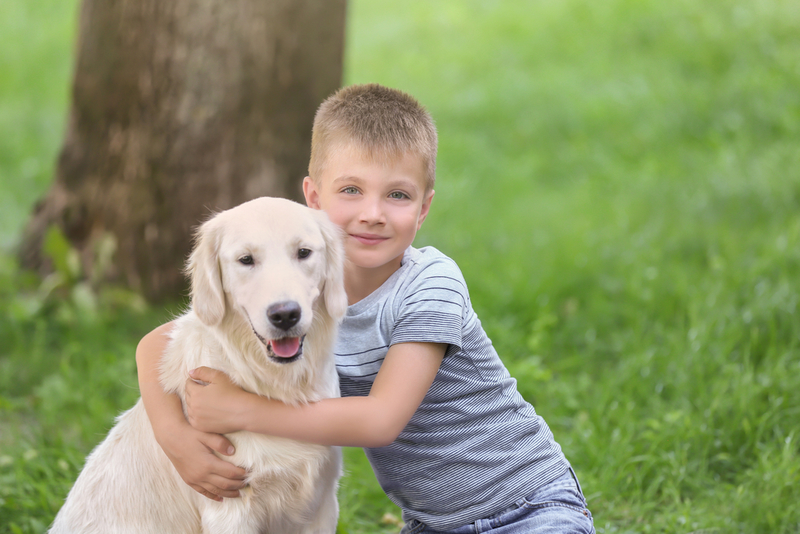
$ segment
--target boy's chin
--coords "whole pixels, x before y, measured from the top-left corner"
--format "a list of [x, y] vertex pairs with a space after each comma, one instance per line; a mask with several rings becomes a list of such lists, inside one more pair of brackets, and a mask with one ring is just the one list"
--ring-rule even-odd
[[400, 267], [405, 250], [397, 254], [388, 254], [384, 251], [351, 251], [347, 251], [348, 263], [352, 266], [367, 270], [396, 270]]

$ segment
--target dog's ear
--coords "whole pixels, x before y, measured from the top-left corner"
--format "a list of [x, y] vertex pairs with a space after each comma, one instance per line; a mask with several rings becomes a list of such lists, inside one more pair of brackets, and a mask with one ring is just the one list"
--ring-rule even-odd
[[320, 210], [315, 210], [319, 225], [326, 243], [326, 271], [322, 294], [326, 310], [331, 317], [338, 321], [343, 318], [347, 310], [348, 302], [344, 286], [344, 273], [343, 273], [345, 258], [343, 246], [343, 232], [338, 226], [331, 222], [326, 214]]
[[191, 297], [193, 311], [204, 324], [211, 326], [218, 324], [223, 318], [225, 311], [225, 300], [218, 254], [221, 237], [221, 230], [213, 217], [201, 225], [195, 236], [195, 245], [187, 263], [186, 270], [191, 282]]

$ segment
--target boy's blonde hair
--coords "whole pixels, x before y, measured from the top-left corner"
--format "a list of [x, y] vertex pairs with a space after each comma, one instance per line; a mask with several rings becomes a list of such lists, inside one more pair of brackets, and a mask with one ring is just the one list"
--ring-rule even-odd
[[427, 190], [433, 189], [435, 178], [435, 165], [437, 149], [437, 133], [432, 117], [422, 105], [409, 95], [401, 91], [376, 84], [366, 84], [349, 86], [339, 90], [323, 102], [317, 111], [313, 126], [309, 175], [316, 183], [332, 151], [343, 149], [351, 145], [361, 150], [374, 162], [392, 162], [409, 153], [419, 156], [424, 163]]

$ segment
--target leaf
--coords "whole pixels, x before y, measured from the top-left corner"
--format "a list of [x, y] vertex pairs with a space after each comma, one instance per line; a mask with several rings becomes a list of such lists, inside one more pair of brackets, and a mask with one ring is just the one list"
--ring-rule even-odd
[[72, 288], [71, 297], [76, 310], [79, 314], [90, 320], [95, 318], [97, 311], [97, 298], [89, 284], [85, 282], [82, 282], [77, 284]]
[[77, 251], [73, 248], [60, 229], [56, 225], [51, 225], [46, 232], [43, 244], [43, 252], [53, 263], [54, 269], [64, 277], [69, 280], [74, 280], [80, 277], [81, 272], [80, 261]]
[[92, 285], [96, 287], [112, 267], [113, 265], [113, 257], [117, 249], [117, 241], [114, 235], [109, 232], [104, 232], [99, 238], [95, 240], [93, 244], [94, 258], [94, 262], [91, 269], [91, 279]]

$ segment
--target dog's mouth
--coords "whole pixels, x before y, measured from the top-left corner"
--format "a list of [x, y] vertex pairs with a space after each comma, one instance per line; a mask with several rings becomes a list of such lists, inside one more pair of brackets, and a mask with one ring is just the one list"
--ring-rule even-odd
[[287, 337], [268, 341], [265, 345], [267, 349], [267, 353], [270, 358], [278, 363], [285, 364], [293, 362], [300, 358], [302, 355], [304, 336], [302, 337]]
[[298, 360], [302, 356], [304, 337], [287, 337], [270, 340], [266, 339], [262, 336], [253, 328], [253, 332], [266, 348], [268, 357], [274, 362], [282, 364], [288, 364]]
[[265, 347], [269, 358], [276, 363], [284, 364], [288, 364], [298, 360], [302, 356], [303, 346], [305, 335], [298, 337], [292, 337], [290, 336], [268, 340], [257, 332], [250, 319], [246, 311], [245, 312], [252, 330], [254, 334]]

